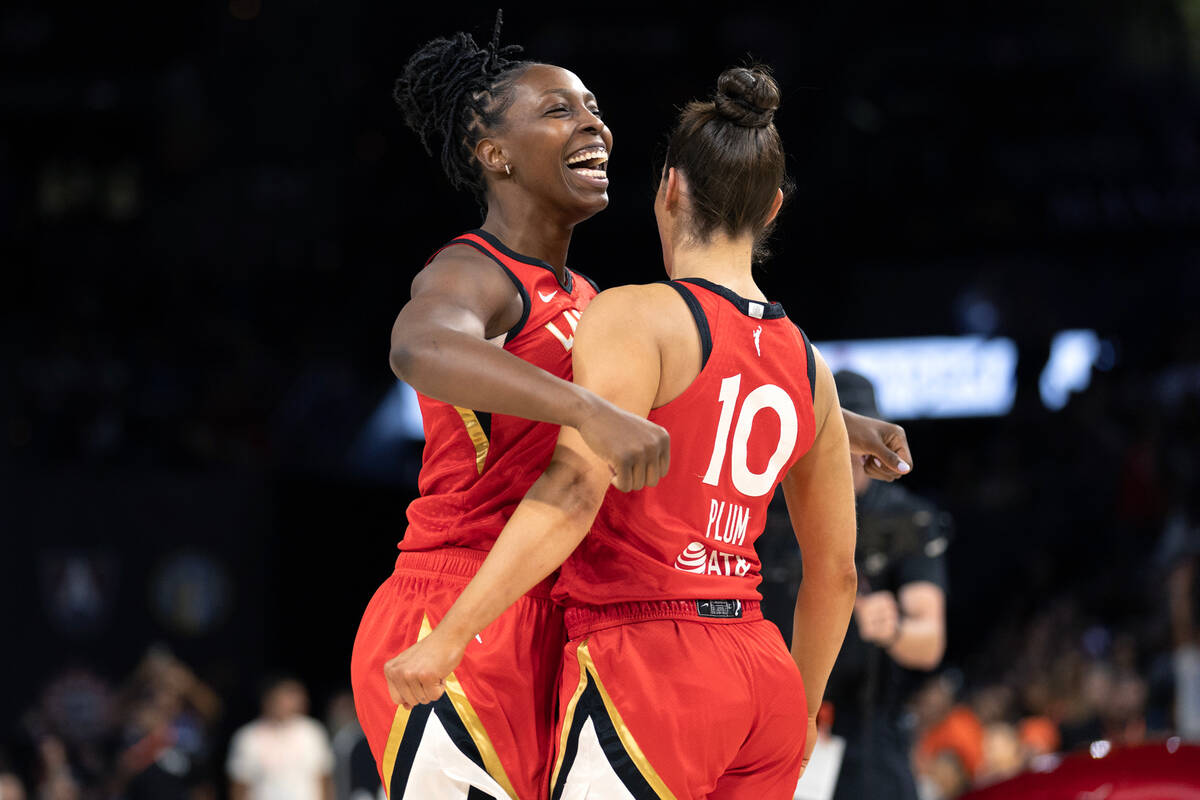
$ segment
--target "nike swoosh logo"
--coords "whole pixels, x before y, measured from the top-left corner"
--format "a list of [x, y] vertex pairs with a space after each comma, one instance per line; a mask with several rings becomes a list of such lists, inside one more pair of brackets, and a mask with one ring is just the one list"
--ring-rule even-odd
[[548, 302], [556, 296], [558, 290], [556, 290], [548, 294], [538, 291], [538, 294], [544, 302]]

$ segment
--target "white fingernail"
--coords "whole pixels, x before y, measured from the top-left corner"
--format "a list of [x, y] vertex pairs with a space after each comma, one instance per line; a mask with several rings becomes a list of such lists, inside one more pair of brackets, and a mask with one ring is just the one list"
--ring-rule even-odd
[[908, 472], [911, 468], [907, 463], [902, 460], [900, 460], [897, 465], [899, 472]]
[[872, 457], [872, 460], [876, 467], [882, 467], [882, 465], [880, 461], [877, 457]]

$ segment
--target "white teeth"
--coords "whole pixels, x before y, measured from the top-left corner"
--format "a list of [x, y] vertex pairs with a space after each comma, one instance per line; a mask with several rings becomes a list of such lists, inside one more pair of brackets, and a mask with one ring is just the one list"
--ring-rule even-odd
[[578, 174], [587, 177], [599, 179], [606, 179], [607, 175], [605, 171], [601, 170], [586, 168], [580, 168], [582, 169], [573, 170]]
[[607, 150], [603, 148], [598, 147], [580, 151], [570, 156], [565, 163], [572, 164], [599, 158], [603, 158], [607, 161]]

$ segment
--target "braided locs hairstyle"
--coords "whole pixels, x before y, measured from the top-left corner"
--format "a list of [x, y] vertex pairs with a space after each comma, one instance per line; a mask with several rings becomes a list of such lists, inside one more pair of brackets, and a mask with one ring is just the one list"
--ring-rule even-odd
[[503, 14], [498, 9], [491, 43], [482, 49], [470, 34], [459, 32], [450, 37], [431, 40], [412, 55], [396, 81], [393, 96], [404, 115], [406, 123], [418, 136], [427, 153], [433, 155], [432, 144], [440, 141], [439, 154], [444, 172], [455, 189], [470, 189], [486, 213], [486, 189], [481, 168], [474, 155], [474, 147], [481, 137], [498, 126], [513, 99], [511, 92], [513, 84], [533, 62], [509, 59], [522, 51], [520, 45], [498, 46]]

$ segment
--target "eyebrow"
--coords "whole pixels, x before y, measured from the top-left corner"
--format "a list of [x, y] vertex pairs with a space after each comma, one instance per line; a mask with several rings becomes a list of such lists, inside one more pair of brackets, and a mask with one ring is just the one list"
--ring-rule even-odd
[[[543, 92], [543, 97], [554, 94], [568, 96], [573, 94], [573, 90], [565, 88], [553, 88]], [[583, 94], [585, 100], [590, 98], [594, 102], [596, 98], [592, 92], [588, 91]]]

